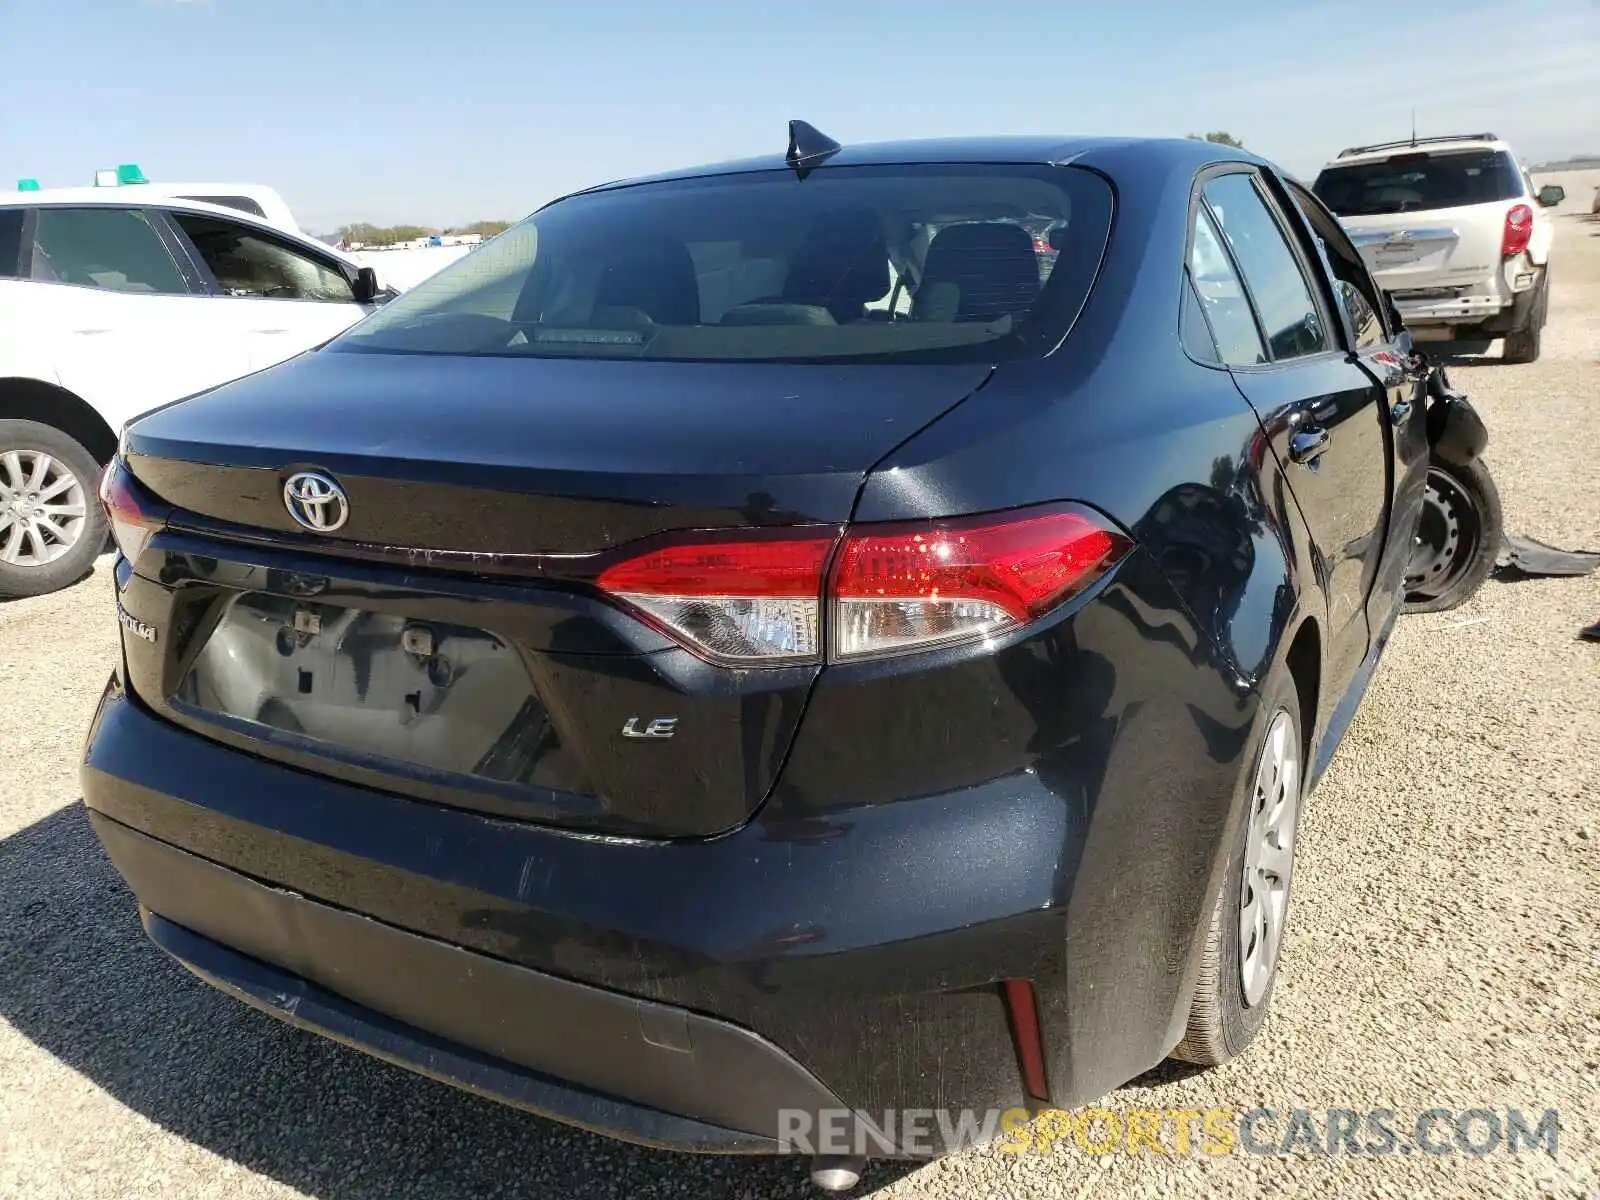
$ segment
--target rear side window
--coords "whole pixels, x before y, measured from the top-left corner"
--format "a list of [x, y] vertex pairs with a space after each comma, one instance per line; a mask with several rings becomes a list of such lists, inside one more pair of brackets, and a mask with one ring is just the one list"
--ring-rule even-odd
[[1266, 355], [1245, 290], [1223, 246], [1221, 237], [1202, 206], [1197, 213], [1190, 254], [1190, 276], [1222, 361], [1237, 365], [1251, 365], [1266, 362]]
[[1203, 192], [1239, 267], [1254, 304], [1273, 360], [1283, 360], [1321, 352], [1330, 346], [1310, 284], [1278, 220], [1248, 173], [1222, 175], [1206, 184]]
[[354, 303], [352, 284], [340, 271], [294, 247], [262, 234], [249, 227], [213, 217], [172, 212], [171, 218], [186, 234], [224, 292], [229, 296], [343, 303]]
[[1105, 247], [1112, 195], [1100, 176], [1065, 166], [940, 166], [820, 168], [801, 180], [793, 171], [768, 171], [632, 186], [571, 197], [543, 210], [391, 303], [338, 343], [339, 349], [555, 357], [721, 361], [980, 360], [1045, 354], [1058, 343], [1085, 298]]
[[1180, 335], [1184, 350], [1192, 358], [1199, 362], [1216, 363], [1222, 361], [1206, 320], [1202, 304], [1196, 291], [1191, 277], [1185, 272], [1183, 306], [1180, 324]]
[[229, 208], [263, 218], [267, 215], [261, 205], [250, 197], [230, 195], [209, 196], [199, 195], [178, 197], [182, 199], [201, 202]]
[[141, 211], [103, 208], [45, 208], [38, 209], [29, 275], [36, 280], [89, 286], [116, 292], [143, 294], [187, 294], [189, 290], [163, 241]]
[[16, 278], [20, 272], [22, 230], [26, 209], [0, 209], [0, 278]]
[[1330, 167], [1321, 172], [1313, 187], [1315, 193], [1337, 216], [1346, 217], [1403, 213], [1511, 200], [1524, 195], [1521, 172], [1511, 155], [1502, 151], [1478, 151], [1434, 152], [1407, 152], [1380, 161]]

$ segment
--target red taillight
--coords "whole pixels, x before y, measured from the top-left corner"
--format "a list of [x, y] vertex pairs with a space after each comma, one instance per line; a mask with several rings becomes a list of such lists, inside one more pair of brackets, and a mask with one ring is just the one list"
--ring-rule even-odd
[[714, 660], [743, 665], [777, 665], [818, 659], [821, 649], [821, 595], [824, 568], [837, 536], [831, 529], [824, 535], [741, 535], [663, 546], [605, 568], [596, 582], [600, 588], [633, 605], [669, 633]]
[[1502, 258], [1511, 258], [1526, 251], [1530, 243], [1534, 217], [1532, 209], [1526, 205], [1519, 204], [1510, 209], [1506, 217], [1502, 248]]
[[1090, 584], [1127, 551], [1128, 539], [1085, 510], [1065, 505], [1052, 509], [913, 525], [862, 526], [847, 531], [827, 589], [832, 603], [831, 656], [842, 661], [988, 636], [1031, 621]]
[[135, 482], [120, 458], [114, 458], [104, 471], [100, 482], [99, 497], [110, 524], [113, 539], [122, 555], [132, 563], [164, 523], [164, 518], [152, 513], [141, 501]]
[[[1089, 586], [1128, 551], [1131, 541], [1090, 511], [1070, 504], [1001, 515], [855, 527], [838, 536], [799, 530], [712, 535], [655, 548], [604, 569], [597, 586], [634, 607], [682, 643], [713, 660], [739, 665], [776, 665], [822, 659], [824, 603], [832, 630], [828, 658], [838, 661], [913, 651], [986, 637], [1029, 622]], [[823, 578], [831, 554], [834, 564], [825, 586]]]
[[1049, 1096], [1041, 1029], [1034, 986], [1030, 980], [1013, 978], [1002, 981], [1002, 994], [1006, 1007], [1020, 1072], [1026, 1091], [1035, 1099], [1048, 1102]]

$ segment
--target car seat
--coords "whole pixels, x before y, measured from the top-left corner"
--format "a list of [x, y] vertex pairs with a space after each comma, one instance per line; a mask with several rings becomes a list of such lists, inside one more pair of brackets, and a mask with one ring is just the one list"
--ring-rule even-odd
[[1025, 312], [1037, 299], [1040, 289], [1039, 267], [1031, 235], [1021, 226], [1005, 222], [953, 224], [939, 231], [930, 246], [921, 282], [913, 300], [912, 317], [918, 320], [986, 322]]

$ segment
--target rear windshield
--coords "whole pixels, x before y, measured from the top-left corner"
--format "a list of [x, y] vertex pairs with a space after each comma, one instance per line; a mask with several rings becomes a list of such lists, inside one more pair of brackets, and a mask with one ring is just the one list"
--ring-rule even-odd
[[1061, 340], [1088, 292], [1103, 252], [1110, 224], [1111, 192], [1099, 175], [1063, 166], [823, 167], [800, 178], [792, 171], [768, 171], [636, 185], [571, 197], [549, 206], [385, 306], [334, 344], [338, 349], [412, 353], [716, 361], [985, 360], [1047, 353]]
[[1329, 167], [1319, 175], [1312, 190], [1338, 216], [1345, 217], [1399, 213], [1503, 201], [1522, 196], [1522, 178], [1513, 158], [1505, 152], [1476, 150], [1444, 153], [1411, 152], [1395, 155], [1381, 161]]

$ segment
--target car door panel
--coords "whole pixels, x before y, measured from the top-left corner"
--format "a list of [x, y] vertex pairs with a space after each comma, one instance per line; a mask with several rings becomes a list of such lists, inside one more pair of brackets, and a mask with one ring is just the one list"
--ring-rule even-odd
[[1254, 410], [1313, 540], [1315, 567], [1326, 596], [1328, 627], [1325, 638], [1330, 675], [1337, 681], [1351, 677], [1368, 650], [1371, 634], [1366, 607], [1382, 561], [1390, 498], [1387, 410], [1379, 383], [1341, 345], [1327, 276], [1269, 182], [1254, 172], [1229, 168], [1201, 185], [1208, 214], [1199, 227], [1221, 233], [1230, 267], [1243, 280], [1258, 333], [1263, 362], [1235, 353], [1229, 365], [1239, 389]]
[[243, 342], [228, 329], [204, 297], [119, 295], [61, 286], [40, 291], [73, 295], [47, 295], [38, 310], [40, 335], [57, 343], [57, 349], [48, 356], [57, 363], [57, 374], [63, 387], [90, 402], [114, 429], [150, 409], [234, 379], [248, 370]]
[[366, 314], [359, 306], [320, 302], [233, 297], [221, 300], [235, 309], [234, 323], [242, 335], [252, 371], [275, 365], [324, 342], [342, 332]]
[[1429, 449], [1425, 420], [1425, 375], [1397, 318], [1387, 319], [1383, 295], [1342, 225], [1307, 188], [1280, 177], [1277, 181], [1292, 204], [1284, 206], [1309, 237], [1325, 279], [1335, 295], [1348, 346], [1353, 347], [1354, 359], [1382, 391], [1387, 420], [1383, 422], [1387, 459], [1389, 509], [1379, 566], [1368, 600], [1369, 625], [1376, 632], [1388, 626], [1405, 598], [1404, 582], [1426, 484]]
[[1353, 671], [1368, 649], [1367, 598], [1379, 574], [1388, 497], [1387, 454], [1377, 382], [1359, 365], [1335, 354], [1265, 368], [1234, 371], [1239, 388], [1255, 410], [1313, 538], [1315, 560], [1327, 594], [1330, 656], [1340, 676]]

